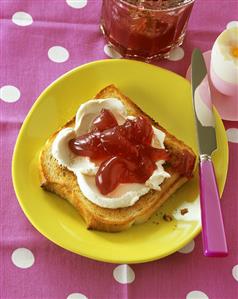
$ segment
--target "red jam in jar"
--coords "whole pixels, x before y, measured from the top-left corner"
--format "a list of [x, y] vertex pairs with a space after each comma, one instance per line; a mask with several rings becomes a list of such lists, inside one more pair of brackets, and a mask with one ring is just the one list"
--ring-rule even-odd
[[153, 137], [153, 130], [150, 122], [146, 117], [142, 116], [137, 117], [133, 120], [127, 119], [123, 125], [118, 125], [117, 121], [112, 113], [106, 109], [102, 109], [100, 115], [95, 118], [90, 129], [90, 132], [69, 141], [69, 146], [72, 152], [80, 156], [87, 156], [92, 160], [100, 162], [100, 166], [95, 178], [97, 187], [102, 194], [106, 195], [111, 192], [121, 183], [145, 183], [156, 168], [156, 161], [161, 160], [168, 160], [169, 156], [165, 149], [158, 149], [151, 146], [151, 142]]
[[148, 60], [156, 58], [165, 57], [169, 55], [170, 50], [182, 44], [184, 38], [187, 25], [193, 6], [194, 0], [103, 0], [101, 19], [101, 29], [104, 34], [107, 41], [124, 57], [138, 57], [139, 59]]

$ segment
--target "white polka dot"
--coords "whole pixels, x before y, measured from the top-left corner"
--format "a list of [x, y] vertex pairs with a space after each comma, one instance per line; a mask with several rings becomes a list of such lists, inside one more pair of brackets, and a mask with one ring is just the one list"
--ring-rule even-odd
[[181, 60], [184, 56], [184, 52], [183, 48], [179, 47], [176, 48], [172, 50], [171, 51], [169, 54], [168, 60], [172, 61], [176, 61]]
[[127, 284], [132, 283], [135, 279], [135, 274], [133, 270], [129, 265], [124, 264], [116, 267], [113, 271], [113, 275], [116, 281], [122, 284]]
[[232, 268], [232, 274], [235, 280], [238, 281], [238, 264], [236, 265]]
[[63, 47], [59, 46], [52, 46], [48, 51], [48, 55], [49, 59], [53, 61], [53, 62], [60, 63], [67, 61], [69, 57], [69, 53], [67, 49]]
[[238, 27], [238, 21], [232, 21], [228, 23], [226, 27], [227, 29], [235, 27]]
[[29, 249], [25, 248], [19, 248], [15, 250], [14, 250], [11, 257], [12, 259], [13, 264], [18, 267], [23, 269], [31, 267], [34, 263], [35, 259], [33, 254]]
[[111, 58], [113, 58], [117, 59], [122, 57], [123, 56], [114, 49], [113, 48], [113, 47], [109, 45], [105, 45], [104, 48], [104, 50], [105, 54]]
[[230, 128], [226, 130], [227, 137], [229, 142], [238, 143], [238, 128]]
[[192, 291], [188, 293], [186, 297], [186, 299], [209, 299], [209, 298], [204, 292], [200, 291]]
[[20, 26], [28, 26], [32, 24], [33, 22], [32, 16], [29, 14], [25, 12], [19, 11], [21, 12], [16, 12], [12, 17], [12, 22], [17, 25]]
[[66, 2], [69, 6], [73, 8], [78, 9], [85, 7], [87, 4], [87, 0], [66, 0]]
[[68, 295], [67, 299], [87, 299], [87, 297], [81, 293], [73, 293], [69, 295]]
[[17, 102], [15, 101], [19, 100], [21, 94], [20, 93], [19, 89], [17, 87], [10, 85], [6, 85], [0, 88], [0, 99], [1, 99], [6, 102], [12, 103], [13, 102]]
[[187, 254], [192, 252], [195, 246], [195, 243], [193, 239], [191, 242], [190, 242], [185, 246], [178, 251], [178, 252], [182, 253]]

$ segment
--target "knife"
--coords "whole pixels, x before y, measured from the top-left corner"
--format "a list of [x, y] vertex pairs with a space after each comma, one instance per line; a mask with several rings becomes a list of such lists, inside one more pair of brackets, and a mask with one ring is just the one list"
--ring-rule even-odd
[[201, 51], [198, 49], [194, 49], [192, 56], [192, 91], [194, 111], [197, 133], [199, 152], [199, 168], [200, 190], [200, 198], [201, 212], [203, 247], [203, 252], [205, 256], [212, 257], [216, 257], [227, 256], [228, 252], [224, 227], [217, 184], [211, 155], [217, 148], [215, 125], [215, 118], [213, 112], [213, 107], [211, 98], [206, 66]]

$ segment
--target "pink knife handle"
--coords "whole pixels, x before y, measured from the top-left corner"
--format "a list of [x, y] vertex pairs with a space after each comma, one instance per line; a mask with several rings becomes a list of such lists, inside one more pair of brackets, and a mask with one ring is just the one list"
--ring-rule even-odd
[[200, 175], [200, 199], [201, 205], [202, 225], [202, 229], [203, 245], [204, 255], [210, 257], [218, 257], [227, 256], [228, 252], [224, 227], [220, 204], [220, 200], [219, 196], [213, 164], [209, 157], [205, 159], [201, 159], [199, 167]]

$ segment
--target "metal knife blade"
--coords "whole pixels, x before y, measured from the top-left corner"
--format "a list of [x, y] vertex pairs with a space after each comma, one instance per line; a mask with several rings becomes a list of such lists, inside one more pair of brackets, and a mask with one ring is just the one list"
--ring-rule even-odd
[[192, 56], [192, 87], [193, 101], [195, 114], [197, 133], [199, 149], [200, 156], [205, 155], [211, 156], [212, 152], [217, 149], [217, 145], [215, 127], [215, 120], [213, 112], [213, 107], [211, 98], [210, 94], [210, 90], [208, 81], [207, 70], [203, 56], [199, 49], [194, 49]]

